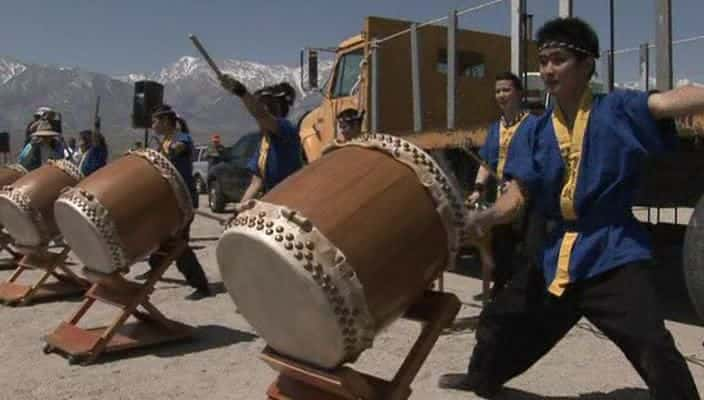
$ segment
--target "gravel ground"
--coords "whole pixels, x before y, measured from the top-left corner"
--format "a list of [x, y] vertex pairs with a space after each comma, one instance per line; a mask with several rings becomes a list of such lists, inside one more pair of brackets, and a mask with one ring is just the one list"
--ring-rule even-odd
[[[190, 291], [175, 268], [170, 269], [152, 296], [153, 302], [167, 317], [196, 327], [196, 340], [188, 343], [173, 344], [111, 356], [91, 366], [71, 366], [61, 356], [42, 354], [42, 337], [54, 329], [61, 320], [78, 308], [79, 300], [53, 302], [18, 308], [0, 307], [0, 399], [24, 400], [37, 399], [264, 399], [265, 390], [276, 374], [257, 357], [265, 344], [235, 309], [234, 304], [222, 288], [215, 260], [215, 241], [198, 241], [197, 253], [211, 281], [218, 290], [217, 296], [196, 302], [182, 300]], [[586, 321], [582, 321], [545, 357], [526, 373], [510, 382], [499, 399], [587, 399], [592, 400], [649, 399], [643, 383], [616, 347], [604, 338]], [[461, 297], [463, 306], [454, 328], [440, 339], [414, 382], [412, 399], [474, 399], [475, 395], [436, 389], [436, 382], [441, 373], [463, 371], [474, 342], [472, 318], [478, 315], [481, 305], [475, 298], [481, 287], [479, 280], [471, 276], [471, 270], [466, 274], [446, 273], [446, 288]], [[665, 287], [660, 288], [669, 319], [667, 323], [682, 353], [691, 358], [689, 364], [700, 391], [704, 395], [704, 325], [696, 317], [682, 294], [681, 282], [671, 279], [660, 279]], [[417, 323], [398, 321], [376, 339], [375, 347], [364, 353], [354, 368], [389, 379], [399, 366], [420, 329]], [[194, 224], [192, 237], [199, 238], [217, 237], [221, 229], [216, 223], [199, 217]], [[94, 307], [85, 319], [87, 327], [112, 319], [115, 308]], [[140, 263], [133, 267], [131, 274], [142, 273], [146, 267]], [[660, 273], [667, 277], [673, 275], [663, 266]], [[6, 279], [11, 272], [0, 272], [0, 279]]]

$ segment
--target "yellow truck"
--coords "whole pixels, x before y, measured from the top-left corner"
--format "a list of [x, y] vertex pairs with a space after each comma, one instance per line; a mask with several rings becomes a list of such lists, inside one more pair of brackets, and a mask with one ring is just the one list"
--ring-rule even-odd
[[[352, 108], [365, 112], [365, 131], [371, 131], [373, 115], [372, 71], [377, 71], [377, 114], [376, 131], [405, 137], [424, 148], [430, 150], [459, 148], [468, 145], [475, 147], [483, 143], [489, 123], [499, 117], [494, 98], [494, 84], [496, 74], [510, 69], [510, 37], [468, 30], [457, 30], [455, 42], [456, 46], [455, 112], [454, 129], [448, 129], [447, 95], [448, 89], [448, 29], [444, 26], [425, 26], [418, 30], [420, 107], [422, 111], [420, 120], [422, 129], [414, 129], [414, 113], [411, 58], [412, 54], [411, 40], [406, 32], [411, 26], [410, 22], [368, 16], [361, 33], [345, 40], [336, 48], [334, 66], [327, 84], [321, 89], [322, 103], [300, 121], [300, 135], [306, 158], [310, 162], [320, 157], [322, 148], [334, 139], [336, 130], [335, 117], [342, 110]], [[528, 67], [535, 69], [537, 57], [535, 46], [529, 45]], [[316, 54], [314, 53], [308, 60], [315, 71]], [[375, 44], [375, 39], [385, 39], [399, 32], [404, 33]], [[316, 80], [314, 70], [308, 77]], [[308, 80], [311, 87], [318, 83]], [[378, 54], [372, 56], [373, 47]], [[372, 65], [375, 58], [379, 65]]]

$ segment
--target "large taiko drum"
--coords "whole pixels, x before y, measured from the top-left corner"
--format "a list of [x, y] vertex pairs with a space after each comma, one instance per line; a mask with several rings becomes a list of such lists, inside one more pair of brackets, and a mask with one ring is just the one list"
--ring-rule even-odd
[[16, 181], [21, 177], [28, 173], [28, 172], [22, 165], [18, 164], [11, 164], [7, 165], [0, 166], [0, 187], [10, 185]]
[[169, 160], [154, 150], [147, 149], [132, 151], [95, 172], [73, 188], [64, 192], [56, 202], [54, 207], [57, 223], [64, 239], [88, 269], [107, 274], [127, 271], [130, 265], [152, 252], [186, 226], [193, 218], [194, 213], [189, 190], [181, 176]]
[[38, 247], [46, 245], [60, 234], [55, 222], [53, 204], [64, 188], [74, 186], [82, 179], [82, 175], [76, 166], [67, 160], [49, 160], [46, 164], [24, 175], [11, 184], [3, 186], [0, 192], [0, 221], [17, 245], [25, 247]]
[[417, 300], [445, 268], [453, 264], [459, 244], [464, 218], [461, 196], [457, 186], [430, 156], [412, 144], [395, 137], [376, 134], [333, 146], [323, 157], [285, 180], [260, 200], [241, 205], [242, 211], [229, 225], [217, 245], [217, 260], [223, 280], [238, 309], [269, 346], [283, 354], [323, 368], [332, 368], [355, 359], [364, 349], [368, 348], [379, 331], [398, 317]]
[[[0, 187], [13, 184], [17, 179], [23, 176], [28, 172], [22, 165], [18, 164], [10, 164], [6, 165], [0, 166]], [[5, 235], [7, 234], [0, 223], [0, 234]]]

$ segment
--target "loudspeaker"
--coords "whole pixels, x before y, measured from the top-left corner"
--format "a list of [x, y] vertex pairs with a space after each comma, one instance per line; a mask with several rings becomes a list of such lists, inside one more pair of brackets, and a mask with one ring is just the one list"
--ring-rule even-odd
[[133, 128], [151, 128], [151, 115], [155, 108], [163, 104], [163, 94], [164, 88], [162, 84], [154, 81], [137, 81], [135, 84], [135, 89], [133, 101], [133, 105], [132, 122]]
[[8, 132], [0, 132], [0, 153], [9, 153], [10, 151], [10, 136]]

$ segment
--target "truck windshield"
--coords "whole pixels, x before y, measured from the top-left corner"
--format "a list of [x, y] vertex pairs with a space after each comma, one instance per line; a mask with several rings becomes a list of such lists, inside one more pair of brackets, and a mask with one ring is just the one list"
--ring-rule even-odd
[[357, 82], [360, 74], [360, 66], [363, 56], [363, 52], [361, 49], [356, 51], [345, 54], [340, 58], [336, 68], [334, 85], [332, 93], [333, 98], [350, 96], [353, 88]]

